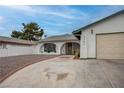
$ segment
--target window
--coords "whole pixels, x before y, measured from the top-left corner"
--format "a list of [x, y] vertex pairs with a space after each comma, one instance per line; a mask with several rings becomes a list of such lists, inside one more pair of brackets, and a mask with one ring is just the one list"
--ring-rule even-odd
[[52, 52], [56, 52], [56, 45], [51, 43], [47, 43], [45, 44], [44, 45], [44, 52], [48, 52], [48, 53]]
[[0, 43], [0, 49], [7, 49], [6, 44], [4, 44]]

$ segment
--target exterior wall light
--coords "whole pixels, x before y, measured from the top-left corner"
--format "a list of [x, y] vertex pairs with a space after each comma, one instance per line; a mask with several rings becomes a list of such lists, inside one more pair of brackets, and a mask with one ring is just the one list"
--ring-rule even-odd
[[91, 34], [93, 34], [93, 29], [91, 29]]

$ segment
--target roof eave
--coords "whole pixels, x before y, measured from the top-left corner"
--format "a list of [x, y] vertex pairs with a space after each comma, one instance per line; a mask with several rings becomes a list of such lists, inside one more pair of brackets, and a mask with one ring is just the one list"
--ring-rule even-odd
[[[79, 29], [72, 32], [74, 35], [75, 35], [80, 33], [81, 35], [81, 31], [89, 27], [98, 23], [102, 21], [110, 18], [117, 15], [124, 13], [124, 10], [122, 10], [118, 12], [110, 15], [97, 21], [83, 27]], [[77, 37], [77, 36], [76, 35], [76, 37]]]
[[40, 41], [37, 43], [49, 42], [57, 42], [70, 41], [79, 41], [76, 39], [72, 39], [68, 40], [52, 40], [44, 41]]
[[79, 29], [72, 32], [72, 35], [73, 33], [75, 37], [79, 40], [80, 40], [81, 30], [82, 29]]
[[2, 43], [8, 43], [13, 44], [26, 45], [37, 45], [34, 43], [24, 43], [16, 42], [4, 41], [0, 41]]

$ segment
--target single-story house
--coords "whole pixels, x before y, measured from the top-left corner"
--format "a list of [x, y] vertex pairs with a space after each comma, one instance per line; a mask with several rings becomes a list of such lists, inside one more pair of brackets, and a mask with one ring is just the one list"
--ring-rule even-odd
[[51, 36], [41, 40], [40, 42], [39, 40], [39, 43], [36, 48], [36, 50], [35, 50], [37, 54], [46, 54], [61, 55], [71, 55], [75, 54], [75, 53], [80, 51], [80, 43], [78, 39], [72, 34], [63, 34], [65, 35], [61, 35]]
[[25, 40], [23, 40], [12, 38], [0, 36], [0, 57], [12, 56], [19, 55], [33, 54], [34, 53], [34, 49], [36, 46], [36, 42], [29, 41]]
[[89, 58], [106, 59], [124, 59], [124, 10], [123, 10], [116, 13], [104, 18], [100, 20], [83, 27], [75, 31], [73, 31], [73, 33], [80, 41], [80, 58]]
[[0, 57], [17, 55], [32, 54], [41, 54], [64, 55], [72, 55], [80, 51], [80, 58], [87, 59], [87, 58], [106, 59], [124, 59], [124, 10], [123, 10], [116, 13], [97, 21], [81, 28], [77, 30], [72, 32], [74, 34], [69, 34], [53, 36], [48, 37], [38, 42], [34, 42], [23, 40], [15, 39], [4, 37], [0, 37]]

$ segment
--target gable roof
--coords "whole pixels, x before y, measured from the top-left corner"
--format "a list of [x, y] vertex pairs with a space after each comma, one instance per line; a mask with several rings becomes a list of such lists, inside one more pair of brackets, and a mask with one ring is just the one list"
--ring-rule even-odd
[[41, 41], [38, 42], [48, 42], [61, 41], [66, 41], [79, 40], [72, 34], [65, 34], [63, 35], [59, 35], [51, 36], [41, 40]]
[[36, 42], [25, 40], [24, 40], [13, 38], [2, 36], [0, 36], [0, 42], [9, 43], [17, 44], [30, 45], [35, 45], [36, 43]]
[[111, 15], [101, 19], [97, 21], [87, 25], [79, 29], [72, 32], [78, 39], [80, 37], [75, 35], [77, 34], [81, 34], [81, 31], [89, 27], [101, 22], [105, 20], [109, 19], [113, 17], [124, 13], [124, 10], [122, 10], [120, 11], [115, 13]]

